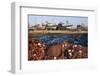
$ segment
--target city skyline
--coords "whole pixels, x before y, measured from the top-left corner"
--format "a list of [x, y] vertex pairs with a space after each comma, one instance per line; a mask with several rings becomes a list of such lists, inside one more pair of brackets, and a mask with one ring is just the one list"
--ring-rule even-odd
[[32, 26], [36, 25], [37, 24], [46, 23], [46, 21], [53, 24], [57, 24], [61, 22], [65, 24], [63, 25], [70, 24], [74, 25], [78, 25], [85, 24], [83, 25], [88, 26], [88, 17], [74, 16], [54, 16], [40, 15], [29, 15], [28, 18], [28, 24]]

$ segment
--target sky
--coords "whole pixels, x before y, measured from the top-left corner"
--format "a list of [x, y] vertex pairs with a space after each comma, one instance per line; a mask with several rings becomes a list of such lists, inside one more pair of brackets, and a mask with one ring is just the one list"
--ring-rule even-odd
[[[69, 24], [77, 25], [80, 24], [85, 24], [83, 25], [88, 26], [88, 17], [74, 16], [52, 16], [38, 15], [29, 15], [28, 18], [28, 24], [34, 26], [35, 24], [39, 24], [44, 23], [47, 21], [50, 23], [57, 24], [60, 22], [64, 23], [64, 25]], [[67, 20], [67, 24], [66, 22]]]

